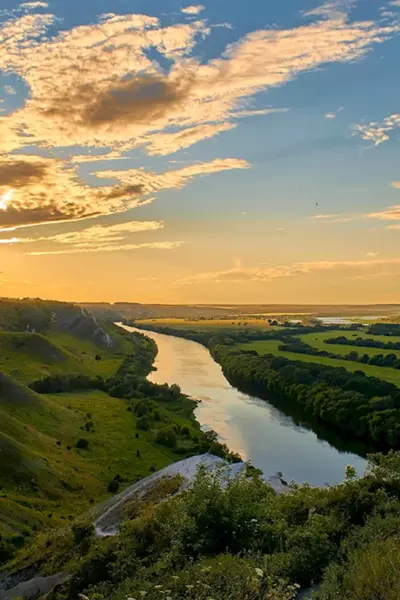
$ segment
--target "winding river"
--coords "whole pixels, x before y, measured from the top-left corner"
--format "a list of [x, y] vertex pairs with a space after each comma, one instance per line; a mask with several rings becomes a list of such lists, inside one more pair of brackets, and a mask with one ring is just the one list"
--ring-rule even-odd
[[340, 452], [326, 441], [319, 439], [312, 430], [296, 424], [292, 418], [282, 413], [267, 401], [242, 393], [230, 385], [223, 374], [221, 368], [214, 360], [206, 348], [195, 342], [171, 336], [124, 326], [129, 331], [138, 331], [153, 339], [159, 348], [155, 364], [156, 370], [149, 375], [149, 379], [155, 383], [178, 384], [184, 393], [200, 401], [196, 410], [196, 417], [203, 429], [213, 429], [218, 433], [221, 441], [268, 475], [281, 471], [285, 480], [300, 483], [307, 482], [311, 485], [318, 486], [337, 483], [343, 480], [345, 468], [349, 464], [355, 467], [359, 474], [363, 474], [366, 464], [364, 459], [349, 452]]

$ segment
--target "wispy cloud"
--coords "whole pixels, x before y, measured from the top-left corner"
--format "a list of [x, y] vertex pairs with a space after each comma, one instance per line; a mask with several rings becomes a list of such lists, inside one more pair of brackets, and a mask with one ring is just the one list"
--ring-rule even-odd
[[25, 9], [30, 10], [34, 10], [38, 8], [45, 8], [49, 7], [47, 2], [39, 1], [32, 1], [30, 2], [25, 2], [20, 4], [19, 7]]
[[396, 205], [391, 207], [390, 207], [385, 210], [378, 212], [373, 212], [368, 214], [367, 217], [373, 219], [384, 220], [382, 221], [399, 220], [400, 222], [400, 205]]
[[344, 223], [353, 221], [360, 216], [356, 215], [351, 215], [329, 214], [318, 214], [306, 218], [306, 220], [317, 221], [324, 224]]
[[355, 132], [359, 134], [364, 140], [371, 141], [377, 146], [389, 140], [392, 131], [400, 127], [400, 114], [396, 113], [388, 116], [379, 122], [371, 122], [365, 125], [363, 124], [359, 124], [355, 126]]
[[[238, 126], [240, 118], [270, 113], [280, 109], [253, 110], [252, 101], [259, 93], [288, 83], [302, 74], [335, 63], [349, 63], [362, 58], [377, 45], [390, 39], [400, 31], [399, 22], [350, 21], [346, 15], [351, 3], [331, 2], [307, 14], [304, 24], [290, 28], [266, 28], [253, 31], [226, 47], [220, 55], [206, 62], [201, 55], [200, 41], [210, 35], [210, 23], [201, 17], [202, 5], [191, 5], [184, 8], [179, 22], [164, 26], [157, 17], [141, 14], [102, 14], [96, 23], [78, 26], [53, 34], [58, 17], [51, 14], [28, 12], [14, 16], [0, 25], [0, 69], [5, 73], [14, 73], [24, 81], [31, 93], [22, 106], [0, 120], [0, 199], [12, 189], [14, 195], [5, 210], [0, 210], [0, 228], [9, 230], [56, 222], [76, 221], [113, 213], [121, 213], [151, 201], [150, 195], [166, 189], [179, 189], [201, 175], [251, 167], [246, 161], [236, 158], [220, 159], [160, 173], [139, 169], [96, 170], [98, 178], [112, 178], [111, 184], [94, 187], [78, 178], [78, 166], [82, 163], [117, 159], [134, 148], [150, 155], [167, 155], [229, 131]], [[61, 146], [72, 154], [67, 160], [45, 158], [43, 154]], [[48, 7], [46, 2], [25, 2], [18, 8], [31, 11]], [[41, 148], [37, 156], [10, 154], [28, 146]], [[155, 49], [163, 59], [158, 62], [149, 56], [149, 49]], [[168, 69], [163, 68], [164, 60], [168, 62]]]
[[134, 244], [125, 244], [84, 248], [74, 248], [66, 250], [41, 251], [29, 252], [26, 255], [33, 256], [55, 255], [70, 254], [75, 254], [89, 252], [106, 252], [127, 251], [144, 249], [171, 250], [179, 247], [185, 242], [179, 241], [166, 241], [162, 242], [153, 242]]
[[[31, 143], [47, 146], [91, 146], [129, 149], [146, 145], [152, 135], [166, 134], [173, 127], [180, 133], [188, 131], [188, 140], [194, 128], [206, 125], [225, 125], [235, 119], [258, 92], [287, 83], [301, 74], [331, 63], [344, 63], [360, 59], [377, 44], [389, 39], [400, 30], [400, 26], [394, 22], [385, 26], [369, 21], [349, 22], [345, 13], [340, 11], [329, 17], [314, 11], [313, 22], [290, 29], [261, 29], [250, 33], [227, 47], [220, 56], [206, 63], [196, 56], [198, 40], [210, 34], [208, 22], [200, 19], [163, 27], [157, 18], [144, 15], [104, 15], [99, 23], [79, 26], [43, 41], [38, 41], [54, 23], [55, 17], [48, 14], [27, 15], [4, 23], [0, 31], [3, 39], [0, 55], [0, 66], [5, 72], [14, 71], [23, 79], [32, 91], [32, 96], [23, 107], [0, 121], [1, 139], [5, 151], [25, 145], [28, 135]], [[168, 72], [148, 57], [148, 48], [155, 48], [172, 65]], [[184, 137], [176, 136], [176, 150]], [[212, 130], [204, 127], [205, 140]], [[200, 140], [194, 134], [192, 144]], [[221, 129], [217, 127], [214, 134], [220, 133]]]
[[344, 109], [344, 107], [342, 105], [340, 108], [333, 112], [331, 112], [325, 113], [325, 118], [328, 119], [335, 119], [339, 113], [341, 113]]
[[46, 247], [44, 249], [27, 252], [27, 255], [37, 256], [43, 255], [74, 254], [84, 252], [110, 252], [122, 250], [134, 250], [143, 248], [166, 249], [172, 249], [180, 246], [183, 242], [179, 241], [132, 243], [132, 235], [139, 233], [158, 231], [164, 227], [164, 223], [160, 221], [132, 221], [108, 226], [102, 225], [96, 225], [77, 231], [56, 234], [47, 236], [25, 237], [15, 237], [0, 239], [0, 244], [39, 244]]
[[99, 177], [117, 179], [120, 183], [95, 187], [86, 184], [78, 179], [76, 168], [68, 165], [64, 161], [29, 155], [2, 155], [0, 159], [0, 200], [6, 195], [11, 196], [2, 211], [0, 203], [0, 229], [21, 228], [35, 224], [74, 221], [114, 213], [119, 213], [146, 204], [151, 200], [150, 195], [156, 192], [167, 189], [180, 189], [186, 185], [195, 177], [228, 170], [249, 168], [249, 164], [245, 161], [234, 159], [215, 160], [208, 163], [200, 163], [179, 169], [158, 173], [137, 169], [100, 171], [96, 173]]
[[306, 218], [309, 220], [321, 220], [330, 219], [338, 217], [340, 217], [340, 214], [317, 214]]
[[205, 7], [202, 5], [191, 5], [184, 8], [182, 8], [181, 12], [187, 14], [192, 15], [196, 15], [200, 13], [204, 10]]
[[351, 9], [354, 6], [355, 0], [332, 0], [327, 2], [320, 6], [305, 12], [305, 16], [310, 16], [314, 17], [317, 16], [325, 18], [333, 19], [342, 17], [347, 15], [347, 14]]
[[299, 275], [308, 275], [317, 271], [324, 272], [342, 269], [349, 270], [347, 269], [369, 270], [384, 265], [400, 265], [400, 258], [394, 258], [390, 259], [350, 260], [297, 262], [287, 265], [280, 265], [268, 267], [261, 266], [257, 267], [234, 267], [229, 269], [211, 272], [202, 273], [184, 278], [172, 284], [177, 287], [189, 285], [209, 283], [225, 283], [229, 282], [233, 283], [250, 282], [266, 282], [285, 277], [291, 277]]

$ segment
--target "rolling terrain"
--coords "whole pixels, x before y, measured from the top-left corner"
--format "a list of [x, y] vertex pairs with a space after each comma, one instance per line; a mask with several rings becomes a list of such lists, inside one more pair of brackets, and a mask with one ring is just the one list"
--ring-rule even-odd
[[[159, 469], [192, 453], [203, 437], [193, 416], [194, 402], [180, 396], [179, 388], [173, 391], [141, 382], [150, 370], [156, 351], [155, 345], [141, 335], [129, 334], [109, 322], [99, 321], [75, 305], [37, 301], [0, 301], [0, 563], [12, 556], [19, 547], [34, 538], [36, 532], [63, 525], [89, 509], [93, 504], [109, 497], [110, 492], [133, 483]], [[158, 430], [166, 430], [165, 441]]]

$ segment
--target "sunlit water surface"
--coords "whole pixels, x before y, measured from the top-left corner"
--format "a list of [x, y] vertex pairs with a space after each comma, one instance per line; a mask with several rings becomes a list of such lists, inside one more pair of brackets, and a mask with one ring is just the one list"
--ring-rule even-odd
[[[232, 450], [240, 453], [244, 460], [249, 460], [267, 475], [280, 471], [286, 481], [307, 482], [319, 486], [336, 483], [343, 480], [345, 468], [349, 464], [353, 465], [359, 474], [363, 474], [366, 464], [364, 459], [352, 453], [340, 452], [328, 443], [317, 438], [316, 434], [309, 429], [295, 424], [292, 418], [284, 414], [265, 400], [242, 393], [230, 385], [223, 374], [220, 366], [215, 362], [206, 348], [195, 342], [149, 331], [141, 332], [154, 340], [159, 348], [155, 364], [156, 370], [150, 374], [149, 379], [155, 383], [179, 384], [183, 392], [201, 401], [196, 410], [196, 417], [203, 429], [214, 429], [219, 435], [221, 440]], [[131, 327], [124, 327], [130, 331], [141, 331]]]

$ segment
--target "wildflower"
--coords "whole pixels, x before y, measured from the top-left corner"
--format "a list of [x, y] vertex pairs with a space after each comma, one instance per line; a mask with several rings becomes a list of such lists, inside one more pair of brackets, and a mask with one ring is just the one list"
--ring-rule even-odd
[[172, 597], [171, 596], [167, 596], [166, 599], [167, 600], [172, 600]]
[[189, 591], [190, 590], [194, 588], [194, 585], [186, 585], [186, 587]]
[[155, 585], [154, 588], [158, 590], [162, 588], [162, 585]]
[[174, 576], [173, 574], [172, 579], [177, 580], [179, 579], [179, 576], [175, 575]]
[[258, 577], [262, 578], [264, 575], [264, 574], [263, 570], [259, 568], [255, 568], [255, 572]]
[[141, 591], [139, 592], [142, 597], [143, 597], [147, 595], [147, 592], [145, 591]]

